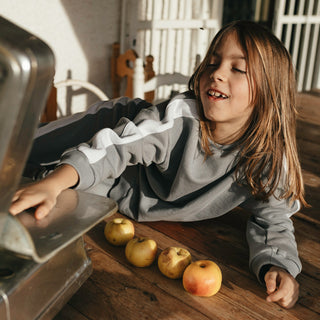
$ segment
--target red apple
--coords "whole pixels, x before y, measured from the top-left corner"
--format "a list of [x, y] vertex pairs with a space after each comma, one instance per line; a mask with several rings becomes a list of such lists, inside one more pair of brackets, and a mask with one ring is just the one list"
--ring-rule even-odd
[[183, 286], [186, 291], [194, 295], [199, 296], [208, 297], [213, 295], [217, 293], [220, 289], [222, 281], [222, 275], [221, 271], [219, 267], [215, 262], [208, 260], [199, 260], [190, 264], [185, 270], [183, 276]]
[[128, 241], [132, 239], [134, 236], [134, 226], [132, 222], [128, 219], [124, 218], [115, 218], [115, 219], [108, 221], [106, 225], [104, 230], [104, 234], [108, 242], [116, 246], [122, 246], [126, 245]]
[[128, 261], [135, 266], [140, 267], [146, 267], [152, 264], [156, 258], [157, 250], [157, 243], [153, 240], [147, 237], [136, 237], [129, 241], [126, 246], [125, 251], [125, 255]]
[[189, 251], [183, 248], [175, 247], [168, 247], [161, 252], [158, 258], [158, 265], [160, 272], [169, 278], [174, 279], [181, 278], [185, 269], [191, 262], [191, 255]]

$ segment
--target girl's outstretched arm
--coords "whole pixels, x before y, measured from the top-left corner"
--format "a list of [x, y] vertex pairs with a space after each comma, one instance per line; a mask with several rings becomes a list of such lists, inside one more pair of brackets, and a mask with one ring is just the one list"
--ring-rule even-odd
[[297, 301], [299, 297], [299, 285], [297, 281], [285, 270], [279, 267], [273, 266], [266, 274], [264, 279], [266, 284], [267, 292], [268, 295], [267, 300], [269, 302], [276, 302], [281, 306], [285, 308], [290, 308], [294, 306]]
[[11, 214], [16, 215], [25, 210], [36, 206], [35, 215], [35, 219], [41, 219], [48, 215], [51, 209], [55, 206], [58, 195], [64, 190], [74, 186], [78, 183], [78, 172], [71, 166], [66, 164], [60, 166], [54, 171], [44, 178], [44, 179], [26, 186], [17, 191], [13, 197], [11, 206], [9, 210]]

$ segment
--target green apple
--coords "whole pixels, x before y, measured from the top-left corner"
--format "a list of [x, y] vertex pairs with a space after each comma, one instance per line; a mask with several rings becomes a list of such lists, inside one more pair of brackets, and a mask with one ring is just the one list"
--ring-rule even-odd
[[108, 221], [105, 227], [104, 232], [105, 238], [106, 238], [108, 242], [116, 246], [123, 246], [127, 244], [129, 240], [131, 240], [134, 236], [135, 231], [133, 223], [128, 219], [124, 218], [115, 218], [115, 219]]
[[147, 237], [137, 237], [130, 240], [127, 244], [125, 250], [125, 255], [128, 261], [133, 265], [139, 267], [146, 267], [151, 265], [154, 261], [156, 257], [157, 251], [157, 243], [153, 240]]
[[190, 264], [192, 259], [189, 251], [183, 248], [177, 247], [168, 247], [161, 252], [158, 258], [158, 267], [162, 274], [172, 279], [176, 279], [181, 278], [186, 267]]

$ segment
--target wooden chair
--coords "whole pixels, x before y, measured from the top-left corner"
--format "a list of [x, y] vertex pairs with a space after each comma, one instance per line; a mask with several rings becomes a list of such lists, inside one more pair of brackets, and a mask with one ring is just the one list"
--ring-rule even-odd
[[[121, 84], [125, 89], [124, 95], [131, 98], [135, 97], [133, 90], [133, 86], [134, 68], [135, 62], [138, 57], [137, 53], [132, 49], [127, 50], [124, 54], [120, 54], [120, 43], [114, 43], [112, 48], [111, 71], [112, 90], [114, 99], [122, 95], [121, 90]], [[153, 57], [149, 55], [146, 59], [146, 63], [141, 72], [141, 77], [144, 79], [143, 82], [148, 80], [154, 77], [155, 73], [153, 69]], [[144, 99], [151, 102], [154, 98], [154, 92], [145, 92]]]
[[46, 106], [39, 122], [43, 123], [53, 121], [57, 119], [57, 112], [58, 108], [57, 99], [57, 89], [64, 87], [73, 86], [81, 87], [86, 89], [93, 93], [97, 96], [102, 100], [109, 100], [108, 96], [101, 90], [96, 86], [89, 82], [81, 80], [67, 79], [53, 84], [48, 98]]
[[143, 60], [140, 58], [136, 58], [135, 63], [133, 77], [133, 96], [143, 98], [147, 92], [152, 99], [149, 102], [153, 101], [155, 97], [155, 90], [162, 86], [168, 85], [169, 86], [177, 84], [180, 85], [188, 85], [189, 77], [184, 75], [180, 73], [169, 73], [156, 75], [151, 78], [146, 80], [143, 76], [144, 69], [143, 64]]
[[162, 86], [167, 85], [180, 84], [187, 85], [189, 77], [179, 73], [170, 73], [156, 75], [153, 68], [153, 63], [154, 59], [152, 55], [147, 56], [145, 62], [139, 57], [135, 51], [131, 49], [127, 50], [124, 54], [120, 54], [120, 47], [119, 43], [113, 43], [113, 51], [111, 63], [111, 75], [113, 91], [113, 98], [119, 97], [121, 94], [121, 84], [125, 86], [125, 91], [124, 95], [133, 98], [139, 97], [149, 102], [154, 102], [155, 96], [155, 90]]
[[122, 80], [126, 80], [125, 87], [126, 89], [124, 95], [133, 98], [133, 92], [132, 90], [133, 86], [133, 65], [137, 56], [136, 52], [133, 50], [128, 50], [123, 54], [120, 55], [120, 47], [119, 43], [114, 43], [112, 50], [113, 50], [111, 62], [111, 76], [112, 86], [113, 98], [116, 98], [120, 96], [121, 86]]
[[52, 87], [48, 97], [47, 103], [43, 112], [41, 116], [40, 121], [42, 123], [44, 123], [56, 120], [57, 118], [57, 108], [58, 110], [57, 101], [57, 91], [56, 87], [52, 84]]

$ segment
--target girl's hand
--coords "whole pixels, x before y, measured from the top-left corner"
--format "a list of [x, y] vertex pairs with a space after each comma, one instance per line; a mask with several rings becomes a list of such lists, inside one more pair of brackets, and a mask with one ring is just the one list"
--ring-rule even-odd
[[57, 200], [57, 198], [62, 191], [77, 184], [78, 180], [78, 175], [75, 169], [69, 165], [62, 165], [44, 179], [40, 181], [26, 186], [16, 192], [12, 200], [12, 204], [8, 211], [13, 215], [16, 215], [23, 211], [36, 206], [35, 215], [35, 219], [41, 219], [48, 215], [55, 205]]
[[297, 301], [299, 297], [299, 285], [297, 281], [285, 270], [279, 267], [272, 266], [265, 276], [265, 280], [268, 296], [266, 299], [269, 302], [276, 302], [281, 306], [288, 309], [293, 307]]
[[54, 190], [48, 185], [44, 181], [40, 181], [29, 185], [17, 191], [13, 197], [11, 206], [9, 210], [11, 214], [16, 215], [21, 212], [32, 207], [36, 207], [35, 214], [35, 218], [39, 220], [43, 218], [48, 215], [48, 214], [55, 205], [56, 204], [56, 200], [60, 192]]

